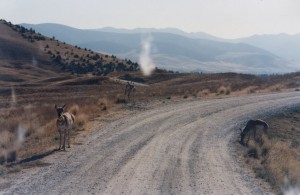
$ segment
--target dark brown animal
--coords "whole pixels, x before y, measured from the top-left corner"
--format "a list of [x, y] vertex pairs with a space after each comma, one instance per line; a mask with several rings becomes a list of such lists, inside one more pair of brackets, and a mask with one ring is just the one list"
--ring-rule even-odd
[[136, 90], [136, 89], [133, 82], [127, 82], [126, 86], [125, 87], [125, 94], [128, 98], [128, 100], [130, 100], [130, 96], [133, 95], [134, 97], [134, 94]]
[[268, 127], [269, 127], [267, 123], [265, 121], [258, 119], [256, 120], [249, 120], [243, 130], [241, 129], [240, 128], [241, 134], [241, 142], [244, 146], [245, 145], [244, 140], [247, 134], [248, 134], [248, 138], [246, 143], [247, 145], [250, 138], [252, 132], [253, 135], [253, 138], [255, 141], [256, 137], [257, 130], [262, 129], [263, 133], [267, 133]]

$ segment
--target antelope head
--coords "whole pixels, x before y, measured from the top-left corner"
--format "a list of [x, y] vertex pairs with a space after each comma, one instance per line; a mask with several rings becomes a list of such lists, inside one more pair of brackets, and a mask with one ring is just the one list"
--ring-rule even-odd
[[64, 107], [65, 109], [66, 103], [64, 106], [60, 107], [58, 107], [55, 103], [55, 107], [58, 117], [62, 117], [61, 116], [64, 111]]

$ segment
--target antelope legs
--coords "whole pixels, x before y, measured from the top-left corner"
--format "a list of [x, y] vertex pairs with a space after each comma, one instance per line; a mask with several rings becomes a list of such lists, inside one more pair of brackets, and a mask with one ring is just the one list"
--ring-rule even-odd
[[70, 148], [70, 129], [68, 129], [67, 132], [67, 136], [68, 148]]
[[62, 140], [62, 133], [60, 131], [59, 135], [60, 133], [60, 138], [59, 147], [59, 151], [61, 148], [62, 142], [61, 144]]

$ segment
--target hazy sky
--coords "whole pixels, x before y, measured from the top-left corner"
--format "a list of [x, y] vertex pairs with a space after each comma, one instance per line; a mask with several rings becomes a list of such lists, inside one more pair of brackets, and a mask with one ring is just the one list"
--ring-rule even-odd
[[300, 0], [85, 0], [0, 0], [0, 18], [16, 23], [33, 23], [33, 24], [50, 22], [63, 24], [82, 29], [106, 27], [129, 28], [151, 27], [156, 28], [174, 27], [189, 32], [206, 32], [224, 38], [235, 38], [247, 36], [255, 34], [271, 34], [286, 33], [293, 34], [300, 33]]

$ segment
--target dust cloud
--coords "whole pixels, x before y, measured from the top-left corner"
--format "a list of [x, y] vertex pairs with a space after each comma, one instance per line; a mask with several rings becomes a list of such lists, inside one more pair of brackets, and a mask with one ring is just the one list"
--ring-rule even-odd
[[11, 87], [11, 106], [12, 108], [16, 106], [17, 102], [17, 100], [14, 87]]
[[151, 58], [150, 51], [151, 53], [151, 47], [152, 37], [149, 35], [147, 38], [142, 41], [142, 49], [139, 60], [140, 64], [140, 66], [142, 73], [146, 76], [150, 76], [155, 69], [155, 67], [156, 67]]
[[33, 55], [32, 58], [32, 64], [35, 66], [37, 66], [37, 61], [35, 57]]
[[22, 144], [23, 144], [25, 139], [26, 129], [25, 129], [19, 124], [17, 131], [17, 139], [16, 139], [14, 144], [15, 150], [17, 150], [21, 148]]

